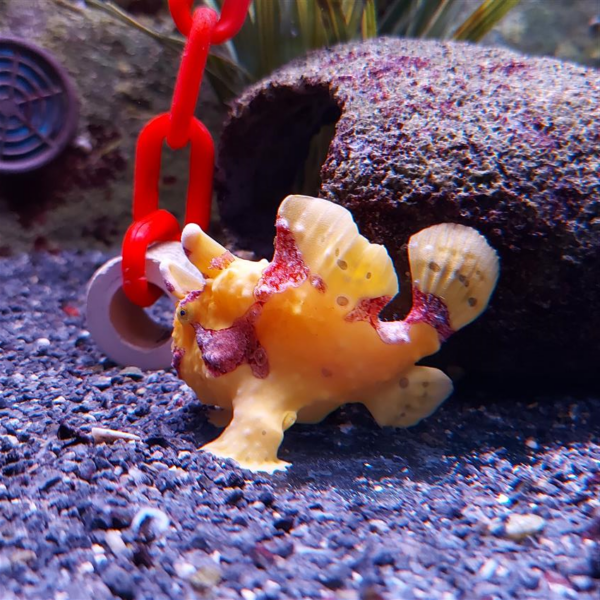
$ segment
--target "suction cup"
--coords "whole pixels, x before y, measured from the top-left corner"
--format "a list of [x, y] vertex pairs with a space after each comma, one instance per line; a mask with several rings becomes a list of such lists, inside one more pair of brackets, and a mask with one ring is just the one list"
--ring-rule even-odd
[[49, 53], [30, 43], [13, 38], [0, 37], [0, 174], [28, 172], [48, 163], [61, 153], [74, 135], [78, 116], [78, 103], [73, 85], [66, 71]]

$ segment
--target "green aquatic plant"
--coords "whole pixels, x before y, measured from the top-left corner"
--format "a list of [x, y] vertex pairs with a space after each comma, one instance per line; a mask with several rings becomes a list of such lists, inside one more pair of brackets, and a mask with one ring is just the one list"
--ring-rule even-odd
[[[481, 0], [471, 12], [471, 1], [461, 0], [253, 0], [243, 28], [233, 40], [224, 46], [214, 47], [207, 65], [207, 75], [217, 93], [224, 101], [238, 94], [246, 86], [266, 76], [275, 69], [310, 50], [356, 39], [366, 39], [380, 35], [479, 41], [521, 0]], [[153, 37], [167, 46], [180, 49], [186, 41], [181, 36], [156, 30], [138, 20], [110, 0], [85, 0], [88, 7], [99, 9]], [[224, 0], [205, 0], [204, 4], [219, 11]], [[63, 5], [66, 0], [55, 0]]]
[[[478, 42], [512, 9], [518, 4], [521, 0], [483, 0], [478, 4], [461, 0], [378, 0], [378, 35], [461, 40]], [[470, 11], [466, 19], [462, 17], [475, 4], [475, 9]]]

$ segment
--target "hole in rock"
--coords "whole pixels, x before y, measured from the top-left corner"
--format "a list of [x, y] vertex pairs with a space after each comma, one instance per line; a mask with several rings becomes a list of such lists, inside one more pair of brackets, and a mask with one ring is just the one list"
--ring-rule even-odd
[[273, 249], [274, 226], [277, 209], [282, 200], [289, 194], [301, 194], [317, 196], [321, 185], [320, 170], [326, 158], [342, 109], [333, 98], [328, 86], [307, 86], [301, 89], [271, 88], [253, 100], [248, 114], [236, 121], [224, 132], [219, 160], [219, 210], [222, 224], [231, 235], [238, 248], [253, 250], [260, 256], [271, 258]]

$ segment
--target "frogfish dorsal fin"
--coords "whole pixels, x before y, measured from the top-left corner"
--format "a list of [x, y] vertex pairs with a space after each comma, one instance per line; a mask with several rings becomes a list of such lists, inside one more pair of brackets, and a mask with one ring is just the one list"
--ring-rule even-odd
[[293, 195], [286, 198], [281, 205], [278, 212], [278, 237], [283, 234], [284, 229], [291, 234], [304, 263], [312, 276], [323, 282], [325, 290], [350, 310], [363, 298], [394, 297], [398, 291], [398, 280], [391, 260], [386, 249], [381, 245], [371, 243], [359, 233], [351, 214], [347, 209], [328, 201], [307, 196]]

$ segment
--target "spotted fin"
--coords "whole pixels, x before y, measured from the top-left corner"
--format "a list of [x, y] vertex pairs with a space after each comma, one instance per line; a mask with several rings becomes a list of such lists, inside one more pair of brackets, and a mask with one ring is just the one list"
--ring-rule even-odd
[[360, 299], [387, 296], [393, 297], [398, 291], [398, 281], [392, 262], [384, 246], [371, 243], [360, 234], [350, 212], [346, 209], [329, 201], [305, 196], [294, 195], [286, 198], [280, 206], [278, 214], [278, 237], [283, 235], [285, 227], [292, 235], [295, 243], [312, 277], [316, 277], [324, 283], [324, 288], [337, 296], [341, 295], [348, 300], [349, 309], [353, 308]]
[[408, 248], [414, 295], [415, 288], [424, 295], [432, 295], [442, 300], [448, 309], [449, 325], [454, 332], [469, 323], [481, 314], [486, 307], [497, 282], [499, 271], [499, 259], [494, 249], [489, 245], [484, 237], [473, 228], [457, 224], [445, 223], [424, 229], [410, 238]]
[[381, 426], [406, 427], [414, 425], [434, 412], [439, 405], [451, 394], [453, 388], [451, 380], [441, 371], [434, 368], [419, 366], [415, 366], [402, 374], [397, 381], [385, 384], [373, 391], [370, 399], [364, 402], [376, 421]]

